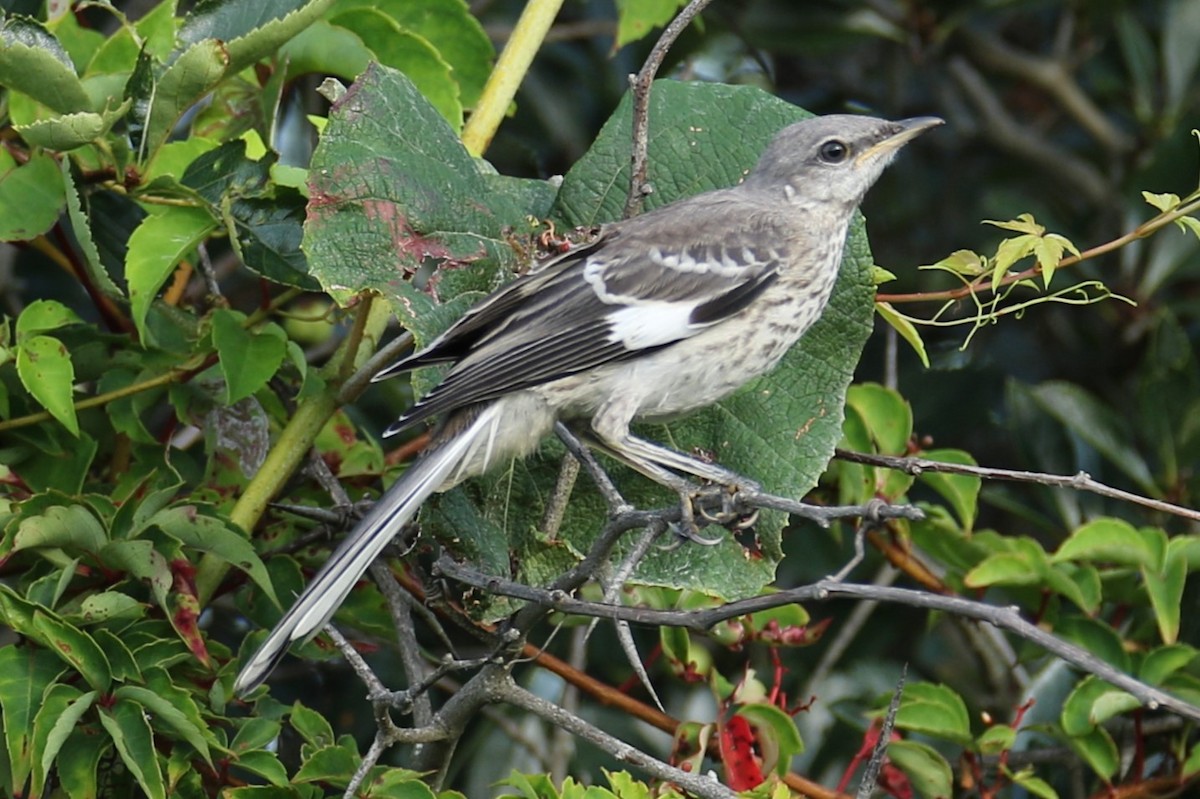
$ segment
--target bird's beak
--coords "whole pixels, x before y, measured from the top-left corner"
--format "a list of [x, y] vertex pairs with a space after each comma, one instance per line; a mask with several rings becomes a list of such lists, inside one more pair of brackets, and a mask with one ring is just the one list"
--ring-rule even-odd
[[895, 132], [863, 151], [856, 160], [860, 163], [880, 158], [889, 159], [901, 147], [928, 129], [945, 124], [941, 118], [933, 117], [917, 117], [896, 122]]

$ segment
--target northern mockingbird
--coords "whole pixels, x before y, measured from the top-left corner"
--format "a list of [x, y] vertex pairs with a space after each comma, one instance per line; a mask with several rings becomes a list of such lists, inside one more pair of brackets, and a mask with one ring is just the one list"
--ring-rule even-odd
[[594, 241], [552, 259], [484, 299], [431, 344], [381, 371], [376, 381], [428, 364], [456, 363], [443, 380], [387, 430], [389, 435], [435, 416], [442, 420], [425, 452], [379, 500], [340, 545], [238, 675], [234, 692], [244, 694], [263, 682], [292, 642], [310, 639], [326, 624], [374, 559], [430, 495], [535, 449], [557, 420], [589, 420], [589, 442], [682, 495], [686, 519], [695, 485], [682, 475], [726, 485], [746, 485], [745, 478], [630, 434], [631, 421], [669, 418], [714, 403], [774, 366], [824, 310], [836, 278], [852, 213], [901, 146], [942, 120], [926, 117], [895, 122], [859, 116], [833, 115], [799, 121], [778, 133], [740, 186], [699, 194], [634, 218], [603, 226]]

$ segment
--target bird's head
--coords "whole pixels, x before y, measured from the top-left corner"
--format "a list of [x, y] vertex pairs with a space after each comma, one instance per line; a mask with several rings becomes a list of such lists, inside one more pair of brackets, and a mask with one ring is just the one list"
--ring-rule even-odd
[[776, 135], [744, 182], [748, 188], [782, 194], [780, 199], [799, 204], [834, 204], [855, 207], [901, 147], [926, 130], [942, 124], [944, 120], [934, 117], [921, 117], [897, 121], [850, 115], [829, 115], [810, 118], [790, 125]]

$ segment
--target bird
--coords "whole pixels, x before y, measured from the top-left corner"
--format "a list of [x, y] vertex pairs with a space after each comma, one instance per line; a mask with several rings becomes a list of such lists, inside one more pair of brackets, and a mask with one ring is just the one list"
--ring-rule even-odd
[[574, 422], [585, 432], [587, 443], [680, 494], [686, 519], [696, 479], [738, 488], [749, 481], [723, 468], [632, 435], [630, 422], [666, 420], [712, 404], [774, 367], [821, 314], [834, 287], [851, 218], [866, 193], [903, 145], [943, 121], [933, 116], [891, 121], [864, 116], [838, 114], [806, 118], [779, 131], [740, 184], [695, 195], [631, 218], [601, 226], [593, 240], [551, 258], [486, 297], [430, 343], [378, 372], [376, 382], [427, 365], [453, 363], [443, 379], [384, 432], [389, 436], [431, 419], [440, 419], [424, 452], [351, 530], [240, 671], [233, 689], [243, 697], [265, 680], [292, 644], [312, 638], [324, 627], [375, 558], [430, 497], [496, 465], [530, 454], [559, 421]]

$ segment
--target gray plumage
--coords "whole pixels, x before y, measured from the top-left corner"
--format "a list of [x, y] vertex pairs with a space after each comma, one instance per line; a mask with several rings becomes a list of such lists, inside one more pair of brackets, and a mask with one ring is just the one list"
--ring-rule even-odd
[[430, 495], [533, 450], [557, 420], [589, 420], [588, 440], [651, 478], [687, 496], [694, 487], [683, 475], [722, 483], [737, 482], [737, 475], [629, 434], [632, 420], [671, 418], [718, 401], [748, 381], [772, 369], [822, 312], [834, 286], [852, 212], [901, 146], [942, 120], [922, 118], [893, 122], [865, 117], [838, 115], [803, 120], [779, 132], [741, 185], [688, 198], [632, 219], [603, 226], [594, 241], [550, 261], [492, 294], [426, 347], [382, 371], [377, 380], [426, 364], [455, 362], [444, 380], [388, 429], [390, 434], [433, 416], [443, 420], [425, 454], [382, 497], [339, 546], [238, 676], [234, 690], [242, 695], [260, 684], [293, 642], [308, 639], [320, 631], [373, 560]]

